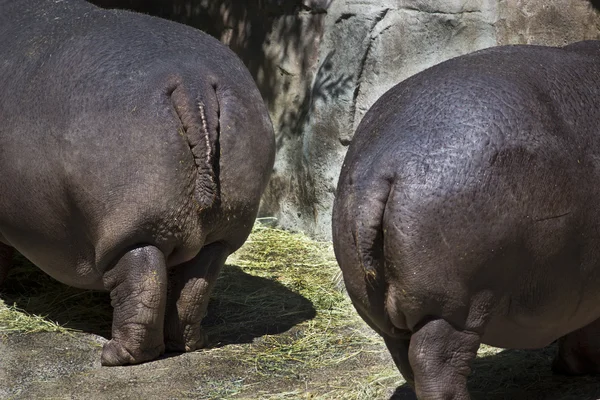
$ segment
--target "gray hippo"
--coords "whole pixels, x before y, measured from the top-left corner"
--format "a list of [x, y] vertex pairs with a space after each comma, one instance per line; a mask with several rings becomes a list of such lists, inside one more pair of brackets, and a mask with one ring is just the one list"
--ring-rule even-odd
[[559, 351], [552, 367], [557, 371], [569, 374], [600, 373], [600, 110], [600, 41], [586, 41], [559, 48], [536, 46], [509, 46], [492, 48], [449, 60], [407, 79], [384, 94], [365, 115], [354, 136], [343, 165], [333, 211], [333, 236], [335, 253], [353, 304], [364, 320], [382, 336], [401, 374], [414, 386], [418, 399], [469, 399], [466, 380], [481, 343], [508, 348], [539, 348], [559, 339]]
[[10, 266], [12, 249], [16, 249], [49, 275], [70, 286], [110, 291], [114, 313], [111, 339], [102, 350], [102, 365], [134, 364], [154, 359], [166, 350], [188, 352], [203, 346], [205, 340], [200, 324], [218, 273], [228, 255], [242, 245], [252, 228], [261, 196], [272, 170], [275, 148], [273, 128], [258, 89], [242, 62], [218, 40], [190, 27], [136, 13], [104, 10], [80, 0], [0, 0], [0, 239], [0, 279]]

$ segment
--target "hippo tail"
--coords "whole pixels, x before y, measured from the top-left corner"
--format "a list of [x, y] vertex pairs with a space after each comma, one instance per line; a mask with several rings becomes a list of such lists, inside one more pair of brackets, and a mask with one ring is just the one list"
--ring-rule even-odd
[[351, 236], [360, 266], [367, 280], [373, 282], [381, 278], [384, 257], [383, 250], [383, 239], [384, 235], [383, 224], [386, 204], [392, 188], [392, 178], [378, 176], [367, 179], [360, 179], [360, 181], [368, 183], [363, 187], [348, 185], [343, 185], [349, 188], [344, 207], [344, 225], [350, 227]]
[[383, 258], [383, 240], [384, 234], [383, 225], [384, 213], [386, 205], [391, 190], [392, 184], [386, 179], [376, 181], [376, 187], [368, 190], [355, 206], [361, 218], [356, 218], [353, 228], [353, 235], [361, 264], [366, 276], [370, 280], [375, 280], [379, 278], [378, 273], [381, 273]]
[[[214, 87], [198, 89], [189, 87], [178, 80], [170, 85], [167, 93], [171, 100], [174, 109], [181, 123], [180, 135], [184, 138], [192, 154], [197, 173], [194, 196], [201, 211], [213, 207], [219, 199], [219, 184], [218, 180], [219, 170], [219, 105]], [[202, 97], [195, 96], [198, 92]]]

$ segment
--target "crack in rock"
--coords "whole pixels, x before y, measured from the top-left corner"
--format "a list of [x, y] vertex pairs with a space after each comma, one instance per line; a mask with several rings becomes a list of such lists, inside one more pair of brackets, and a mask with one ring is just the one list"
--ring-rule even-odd
[[337, 24], [343, 21], [356, 17], [356, 13], [342, 13], [335, 22], [335, 24]]
[[413, 7], [402, 7], [397, 10], [414, 13], [421, 13], [435, 15], [455, 15], [476, 14], [480, 14], [483, 12], [480, 10], [463, 10], [455, 12], [445, 11], [434, 11], [424, 10]]
[[373, 43], [381, 33], [390, 28], [388, 27], [382, 29], [380, 33], [376, 35], [373, 35], [379, 23], [381, 23], [390, 11], [390, 7], [380, 11], [373, 20], [373, 22], [369, 30], [369, 42], [359, 65], [359, 69], [357, 75], [356, 84], [351, 105], [350, 116], [352, 129], [355, 130], [356, 112], [356, 104], [358, 96], [359, 95], [363, 77], [364, 69], [366, 63], [370, 54]]

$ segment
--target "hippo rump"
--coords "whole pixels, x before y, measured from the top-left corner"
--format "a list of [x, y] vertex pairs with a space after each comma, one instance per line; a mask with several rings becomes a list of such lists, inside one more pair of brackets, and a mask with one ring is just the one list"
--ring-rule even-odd
[[81, 0], [0, 0], [0, 194], [0, 277], [5, 277], [14, 248], [55, 279], [74, 287], [109, 290], [114, 311], [111, 339], [102, 350], [102, 365], [134, 364], [153, 359], [165, 351], [191, 351], [203, 346], [205, 339], [200, 324], [218, 273], [228, 255], [242, 245], [251, 230], [274, 160], [274, 137], [271, 122], [257, 88], [245, 66], [228, 48], [209, 36], [190, 27], [136, 13], [100, 9]]
[[339, 181], [333, 212], [333, 244], [349, 295], [362, 318], [381, 335], [402, 375], [414, 386], [419, 399], [469, 399], [466, 380], [480, 343], [507, 348], [540, 348], [559, 338], [559, 351], [552, 367], [566, 374], [600, 373], [600, 110], [600, 41], [586, 41], [559, 48], [521, 45], [492, 48], [449, 60], [407, 79], [384, 94], [365, 115], [348, 150]]

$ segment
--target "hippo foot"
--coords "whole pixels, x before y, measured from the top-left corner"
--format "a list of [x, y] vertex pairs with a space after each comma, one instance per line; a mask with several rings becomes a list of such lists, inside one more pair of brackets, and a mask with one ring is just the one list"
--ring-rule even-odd
[[152, 360], [164, 353], [165, 346], [163, 345], [150, 349], [132, 351], [128, 349], [120, 343], [113, 339], [104, 344], [101, 359], [101, 364], [104, 366], [120, 366], [130, 364], [137, 364]]
[[166, 351], [173, 352], [191, 352], [196, 350], [201, 349], [206, 347], [208, 343], [208, 338], [206, 334], [203, 330], [199, 330], [194, 334], [192, 338], [186, 338], [185, 341], [172, 339], [166, 341]]

